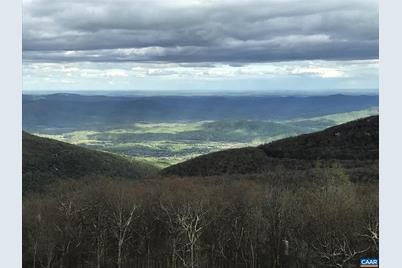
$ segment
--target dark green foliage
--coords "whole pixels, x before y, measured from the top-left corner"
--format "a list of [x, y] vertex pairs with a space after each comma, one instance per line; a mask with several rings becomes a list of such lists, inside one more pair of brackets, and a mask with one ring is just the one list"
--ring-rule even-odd
[[261, 149], [250, 147], [246, 148], [226, 150], [203, 155], [176, 165], [171, 166], [163, 170], [161, 174], [170, 175], [172, 174], [182, 176], [208, 176], [228, 174], [249, 174], [262, 172], [269, 163], [269, 160]]
[[95, 175], [117, 177], [123, 177], [131, 179], [139, 179], [155, 173], [157, 169], [149, 164], [137, 161], [131, 161], [118, 155], [92, 150], [69, 144], [45, 138], [38, 137], [23, 131], [22, 138], [23, 151], [22, 154], [23, 164], [22, 168], [23, 182], [23, 192], [43, 190], [43, 187], [51, 183], [60, 179], [74, 179], [91, 175]]
[[166, 176], [174, 175], [183, 176], [210, 176], [224, 174], [245, 174], [267, 172], [278, 168], [287, 169], [309, 169], [314, 167], [325, 168], [337, 165], [343, 166], [353, 181], [365, 181], [378, 180], [378, 116], [373, 116], [337, 126], [318, 132], [280, 140], [256, 147], [226, 150], [205, 155], [171, 166], [162, 170], [162, 174]]
[[361, 119], [343, 124], [315, 133], [302, 135], [295, 137], [288, 138], [273, 142], [269, 144], [259, 146], [269, 157], [280, 158], [307, 159], [307, 160], [326, 159], [352, 160], [356, 159], [363, 160], [373, 160], [378, 159], [379, 143], [379, 116], [372, 116], [367, 118]]

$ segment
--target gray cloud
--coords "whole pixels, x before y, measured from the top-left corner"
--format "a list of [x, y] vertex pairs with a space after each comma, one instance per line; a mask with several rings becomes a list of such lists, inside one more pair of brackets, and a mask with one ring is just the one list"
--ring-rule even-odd
[[333, 0], [318, 1], [274, 0], [225, 1], [209, 0], [164, 1], [148, 0], [126, 1], [122, 0], [74, 1], [28, 0], [24, 2], [23, 37], [24, 61], [55, 62], [85, 61], [100, 62], [123, 62], [127, 61], [195, 63], [208, 62], [223, 62], [235, 65], [245, 63], [302, 60], [339, 60], [374, 59], [378, 58], [378, 12], [377, 1]]

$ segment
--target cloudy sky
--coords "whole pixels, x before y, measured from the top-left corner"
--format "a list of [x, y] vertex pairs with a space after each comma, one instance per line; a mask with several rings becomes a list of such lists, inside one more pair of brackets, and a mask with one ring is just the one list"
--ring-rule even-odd
[[234, 90], [291, 90], [334, 91], [340, 89], [346, 92], [376, 92], [378, 84], [378, 2], [370, 0], [313, 0], [309, 1], [287, 0], [174, 0], [23, 0], [23, 90]]

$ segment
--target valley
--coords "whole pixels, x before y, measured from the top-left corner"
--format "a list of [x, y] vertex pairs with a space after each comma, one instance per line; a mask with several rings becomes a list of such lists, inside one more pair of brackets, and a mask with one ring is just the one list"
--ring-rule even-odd
[[[362, 257], [367, 255], [378, 258], [378, 155], [379, 117], [375, 115], [351, 121], [308, 134], [304, 134], [258, 145], [207, 153], [162, 169], [135, 159], [71, 144], [33, 135], [23, 132], [23, 256], [24, 267], [32, 267], [34, 263], [50, 262], [55, 267], [79, 267], [81, 263], [101, 267], [115, 267], [120, 252], [122, 267], [188, 267], [186, 263], [202, 267], [352, 267]], [[267, 122], [265, 127], [260, 121], [257, 125], [250, 122], [223, 122], [212, 121], [191, 123], [139, 124], [129, 129], [110, 129], [107, 134], [94, 131], [90, 133], [76, 132], [76, 142], [93, 140], [93, 135], [109, 135], [111, 140], [116, 134], [143, 135], [154, 135], [157, 129], [164, 135], [180, 135], [203, 131], [207, 128], [216, 128], [214, 136], [229, 130], [243, 135], [228, 135], [228, 140], [251, 144], [255, 134], [289, 131], [289, 123], [295, 124], [323, 120], [318, 118], [289, 121], [279, 123]], [[338, 120], [351, 117], [338, 114], [325, 117]], [[250, 135], [234, 130], [246, 125]], [[118, 230], [124, 230], [129, 235], [119, 240]], [[341, 254], [333, 254], [346, 248], [349, 250]], [[362, 110], [353, 116], [362, 115]]]
[[198, 121], [154, 122], [141, 122], [122, 125], [110, 126], [106, 128], [73, 129], [59, 128], [38, 128], [33, 133], [39, 136], [50, 138], [88, 148], [115, 153], [130, 158], [145, 160], [162, 168], [208, 153], [227, 149], [253, 146], [292, 136], [321, 130], [325, 128], [364, 117], [378, 114], [378, 107], [371, 107], [363, 110], [312, 117], [297, 118], [282, 120], [210, 120]]

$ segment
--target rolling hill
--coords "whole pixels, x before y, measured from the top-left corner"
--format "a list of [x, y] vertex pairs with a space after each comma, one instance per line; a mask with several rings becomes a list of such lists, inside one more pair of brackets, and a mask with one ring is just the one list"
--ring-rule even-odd
[[123, 177], [133, 179], [143, 178], [151, 174], [155, 174], [157, 170], [155, 167], [149, 164], [137, 161], [131, 161], [123, 157], [108, 153], [87, 149], [74, 145], [50, 139], [35, 136], [23, 131], [22, 136], [22, 160], [23, 192], [32, 191], [40, 191], [45, 186], [59, 179], [75, 179], [94, 175], [98, 176], [119, 177]]
[[379, 116], [369, 117], [346, 123], [317, 132], [284, 139], [255, 147], [226, 150], [197, 157], [162, 170], [162, 174], [166, 176], [211, 176], [227, 174], [240, 174], [263, 173], [277, 168], [294, 169], [305, 169], [317, 166], [330, 166], [336, 164], [342, 165], [349, 174], [352, 180], [358, 181], [378, 179], [379, 129]]
[[63, 128], [68, 129], [89, 129], [110, 128], [117, 125], [131, 124], [137, 122], [160, 122], [218, 120], [281, 120], [297, 118], [308, 118], [346, 112], [356, 111], [378, 106], [378, 96], [352, 96], [346, 95], [312, 96], [305, 97], [297, 96], [289, 96], [285, 97], [252, 95], [248, 96], [128, 96], [87, 96], [75, 94], [52, 94], [50, 95], [23, 95], [22, 109], [23, 115], [23, 128], [31, 132], [46, 131]]

